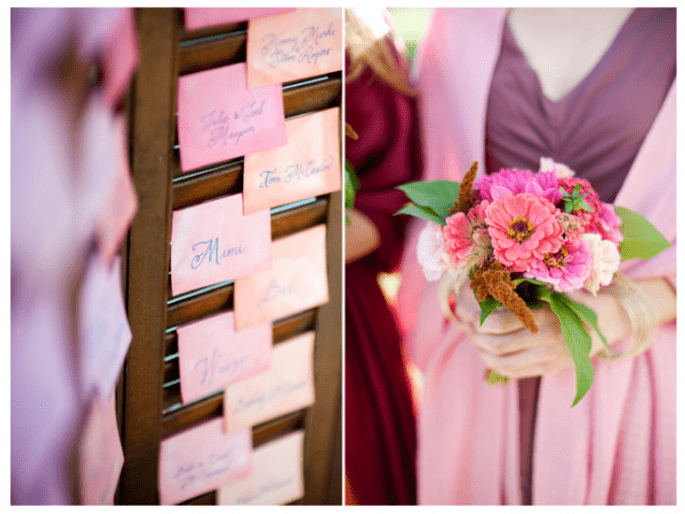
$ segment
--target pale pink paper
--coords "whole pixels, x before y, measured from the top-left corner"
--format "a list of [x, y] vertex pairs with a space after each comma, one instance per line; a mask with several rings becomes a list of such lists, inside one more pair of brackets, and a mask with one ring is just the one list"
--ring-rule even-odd
[[192, 323], [177, 328], [181, 394], [184, 403], [188, 403], [221, 389], [228, 384], [268, 369], [271, 357], [273, 331], [271, 323], [262, 324], [240, 332], [234, 332], [234, 313], [229, 311]]
[[98, 398], [93, 400], [89, 417], [82, 437], [80, 449], [80, 474], [79, 478], [83, 503], [87, 505], [114, 505], [114, 496], [124, 461], [124, 457], [116, 418], [115, 403], [115, 395], [111, 395], [110, 399], [105, 401]]
[[128, 148], [125, 119], [123, 116], [119, 116], [115, 122], [113, 133], [117, 159], [116, 164], [116, 173], [113, 181], [99, 210], [96, 214], [96, 233], [98, 240], [100, 254], [106, 263], [111, 264], [123, 240], [134, 217], [138, 207], [137, 198], [130, 174], [128, 160]]
[[248, 25], [247, 49], [248, 85], [250, 89], [267, 85], [297, 80], [303, 78], [334, 72], [342, 69], [342, 10], [338, 8], [303, 8], [291, 13], [251, 20]]
[[328, 302], [328, 287], [326, 261], [326, 225], [319, 225], [272, 242], [272, 268], [261, 272], [237, 278], [235, 282], [234, 295], [234, 305], [236, 324], [236, 330], [242, 330], [266, 322], [282, 318]]
[[172, 212], [171, 254], [171, 283], [173, 295], [178, 295], [201, 287], [228, 280], [267, 269], [271, 267], [271, 229], [270, 212], [266, 210], [243, 216], [242, 193], [210, 201]]
[[217, 505], [280, 505], [287, 504], [304, 496], [303, 468], [303, 450], [304, 430], [299, 430], [262, 445], [254, 449], [252, 459], [252, 472], [245, 478], [223, 487], [217, 492]]
[[251, 468], [252, 438], [251, 430], [247, 429], [230, 433], [224, 433], [222, 418], [216, 418], [162, 440], [160, 445], [159, 466], [159, 483], [160, 503], [164, 505], [173, 505], [221, 487], [233, 481], [247, 476]]
[[178, 129], [181, 169], [185, 172], [193, 169], [286, 144], [282, 88], [281, 84], [247, 90], [246, 63], [239, 63], [183, 76], [178, 81]]
[[339, 133], [340, 129], [339, 108], [335, 107], [316, 113], [291, 119], [285, 122], [288, 139], [288, 145], [245, 156], [243, 184], [244, 210], [246, 214], [338, 190], [341, 186], [340, 149]]
[[109, 398], [112, 394], [132, 339], [132, 335], [126, 314], [121, 285], [121, 259], [118, 255], [114, 261], [114, 265], [110, 268], [101, 260], [97, 254], [93, 254], [87, 267], [81, 293], [80, 306], [80, 340], [83, 393], [88, 397], [95, 389], [101, 398]]
[[314, 403], [313, 351], [315, 336], [314, 332], [308, 332], [274, 346], [272, 353], [272, 361], [269, 370], [225, 387], [223, 404], [226, 432], [238, 431], [290, 412], [304, 408]]
[[255, 18], [290, 12], [296, 10], [293, 8], [184, 8], [184, 25], [187, 30], [196, 30], [209, 27], [233, 23], [240, 22]]

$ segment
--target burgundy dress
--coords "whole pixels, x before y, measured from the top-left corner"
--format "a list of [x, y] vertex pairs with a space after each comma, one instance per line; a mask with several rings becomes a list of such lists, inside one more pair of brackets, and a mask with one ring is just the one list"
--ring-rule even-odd
[[[492, 81], [488, 104], [486, 127], [486, 171], [491, 174], [502, 168], [539, 169], [540, 157], [550, 157], [576, 171], [576, 177], [588, 179], [604, 202], [613, 203], [640, 147], [676, 75], [676, 9], [636, 9], [630, 15], [601, 59], [586, 77], [558, 101], [552, 101], [544, 95], [536, 72], [528, 66], [526, 58], [517, 45], [509, 26], [505, 24], [501, 50]], [[523, 503], [531, 503], [531, 461], [535, 414], [539, 377], [519, 381], [521, 444], [521, 464]]]
[[377, 274], [382, 271], [392, 271], [401, 260], [407, 216], [392, 216], [407, 201], [405, 194], [393, 188], [397, 185], [419, 179], [421, 172], [421, 150], [415, 101], [399, 93], [366, 69], [359, 78], [346, 84], [346, 120], [359, 135], [357, 141], [346, 137], [346, 157], [357, 171], [361, 184], [354, 207], [371, 219], [379, 231], [381, 242], [380, 247], [368, 256], [346, 266], [345, 438], [345, 470], [356, 502], [360, 504], [416, 504], [416, 429], [409, 384], [401, 351], [401, 340], [395, 319], [377, 283]]

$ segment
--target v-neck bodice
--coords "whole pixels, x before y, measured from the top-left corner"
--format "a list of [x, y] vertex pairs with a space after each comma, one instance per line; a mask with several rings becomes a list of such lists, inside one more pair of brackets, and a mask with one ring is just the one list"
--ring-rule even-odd
[[577, 176], [588, 179], [606, 203], [614, 200], [676, 74], [676, 38], [675, 9], [636, 9], [626, 20], [607, 50], [589, 73], [558, 101], [552, 101], [544, 95], [537, 73], [529, 66], [506, 21], [504, 27], [500, 54], [495, 69], [489, 94], [486, 127], [486, 171], [491, 173], [501, 168], [538, 169], [540, 157], [550, 157], [575, 169]]

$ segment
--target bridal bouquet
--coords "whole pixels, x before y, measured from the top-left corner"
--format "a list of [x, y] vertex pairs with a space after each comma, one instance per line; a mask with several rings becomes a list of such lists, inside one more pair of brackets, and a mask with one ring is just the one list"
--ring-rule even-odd
[[533, 333], [539, 331], [530, 309], [540, 307], [546, 301], [559, 320], [566, 345], [572, 355], [576, 374], [576, 395], [572, 406], [582, 399], [594, 381], [594, 372], [589, 357], [592, 341], [584, 322], [596, 330], [611, 356], [611, 351], [598, 326], [596, 313], [587, 307], [571, 300], [565, 293], [584, 288], [595, 296], [601, 286], [610, 285], [622, 259], [651, 258], [670, 245], [667, 241], [642, 215], [624, 208], [603, 203], [588, 181], [573, 177], [573, 172], [565, 166], [543, 158], [540, 171], [535, 174], [528, 170], [503, 169], [494, 174], [476, 179], [477, 162], [472, 165], [460, 184], [450, 181], [416, 182], [398, 186], [412, 201], [395, 214], [408, 214], [430, 221], [419, 235], [418, 258], [428, 281], [438, 280], [445, 271], [453, 275], [456, 285], [468, 279], [481, 308], [480, 324], [496, 309], [502, 306], [512, 312]]

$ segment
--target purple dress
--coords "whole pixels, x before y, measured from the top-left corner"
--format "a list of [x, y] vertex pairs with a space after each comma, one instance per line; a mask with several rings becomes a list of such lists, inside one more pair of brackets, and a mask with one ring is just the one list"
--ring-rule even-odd
[[[613, 203], [676, 75], [676, 9], [636, 9], [629, 16], [606, 52], [588, 75], [558, 101], [552, 101], [544, 95], [536, 72], [529, 66], [507, 23], [504, 28], [502, 45], [492, 81], [488, 102], [486, 125], [486, 171], [491, 174], [502, 168], [538, 169], [541, 157], [550, 157], [576, 171], [576, 177], [588, 179], [603, 201]], [[522, 497], [524, 504], [531, 504], [532, 448], [539, 377], [520, 380], [519, 390]]]

